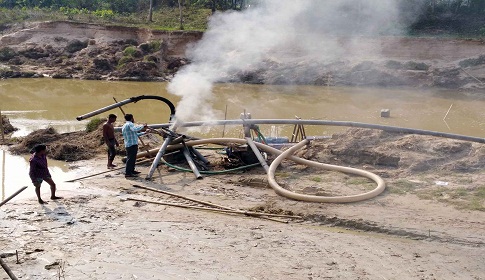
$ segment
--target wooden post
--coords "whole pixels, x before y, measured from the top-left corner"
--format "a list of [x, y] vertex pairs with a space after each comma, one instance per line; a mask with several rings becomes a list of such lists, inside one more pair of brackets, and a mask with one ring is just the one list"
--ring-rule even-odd
[[4, 133], [3, 118], [3, 117], [1, 113], [1, 108], [0, 111], [0, 130], [2, 142], [3, 145], [5, 142]]

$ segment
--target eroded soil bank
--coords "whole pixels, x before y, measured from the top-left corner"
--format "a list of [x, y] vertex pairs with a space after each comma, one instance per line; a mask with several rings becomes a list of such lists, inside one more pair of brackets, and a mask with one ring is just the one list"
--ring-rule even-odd
[[[272, 59], [270, 52], [261, 65], [250, 65], [247, 69], [229, 74], [221, 81], [252, 83], [277, 84], [296, 84], [350, 86], [390, 86], [464, 88], [471, 89], [484, 87], [485, 77], [485, 42], [481, 39], [423, 38], [399, 37], [329, 37], [322, 44], [335, 46], [339, 54], [331, 59], [323, 59], [328, 56], [323, 47], [321, 55], [308, 57], [299, 49], [290, 49], [285, 61]], [[183, 65], [190, 63], [185, 56], [185, 50], [204, 36], [202, 32], [158, 31], [136, 28], [65, 22], [46, 22], [31, 25], [24, 29], [14, 29], [0, 37], [0, 74], [2, 78], [21, 77], [38, 77], [47, 76], [59, 78], [135, 80], [169, 80]]]

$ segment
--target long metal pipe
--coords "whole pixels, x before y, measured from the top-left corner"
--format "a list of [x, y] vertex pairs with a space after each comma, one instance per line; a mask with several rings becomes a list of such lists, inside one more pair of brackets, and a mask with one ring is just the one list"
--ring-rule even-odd
[[210, 164], [209, 163], [209, 161], [196, 149], [192, 147], [191, 146], [189, 150], [201, 161], [206, 165]]
[[175, 107], [173, 103], [169, 100], [165, 98], [160, 96], [148, 95], [140, 95], [142, 96], [133, 97], [99, 109], [83, 115], [77, 117], [76, 119], [79, 121], [92, 117], [113, 109], [118, 108], [124, 105], [131, 103], [135, 103], [141, 100], [147, 100], [145, 99], [154, 100], [158, 100], [163, 102], [169, 106], [170, 110], [170, 120], [172, 120], [175, 115]]
[[197, 179], [203, 179], [203, 178], [193, 160], [190, 154], [190, 152], [185, 142], [182, 142], [183, 146], [183, 147], [182, 151], [185, 158], [190, 167], [196, 178]]
[[[356, 122], [344, 121], [316, 120], [281, 119], [247, 119], [243, 120], [239, 119], [233, 120], [198, 121], [181, 123], [177, 127], [217, 126], [220, 125], [267, 124], [291, 124], [314, 125], [339, 126], [340, 127], [353, 127], [373, 129], [381, 130], [389, 132], [424, 135], [467, 141], [481, 143], [485, 143], [485, 138], [476, 137], [456, 134], [425, 130], [391, 126], [373, 124]], [[165, 124], [154, 124], [148, 126], [151, 128], [166, 128], [171, 126], [173, 124], [167, 123]], [[120, 130], [122, 128], [116, 128], [116, 130]]]
[[2, 206], [12, 199], [23, 191], [29, 187], [25, 186], [23, 187], [10, 196], [6, 198], [6, 199], [1, 202], [0, 203], [0, 207]]
[[148, 174], [146, 177], [146, 179], [151, 179], [155, 170], [158, 166], [163, 155], [164, 155], [167, 148], [167, 147], [172, 140], [173, 138], [172, 136], [168, 135], [163, 143], [154, 160], [155, 161], [153, 161]]

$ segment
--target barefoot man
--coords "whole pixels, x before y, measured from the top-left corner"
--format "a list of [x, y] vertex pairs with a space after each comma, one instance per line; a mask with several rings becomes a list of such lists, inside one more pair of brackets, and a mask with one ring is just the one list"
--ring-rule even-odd
[[114, 128], [113, 123], [117, 120], [117, 116], [113, 114], [109, 114], [107, 122], [103, 125], [103, 137], [106, 144], [108, 148], [108, 162], [107, 167], [108, 169], [113, 168], [117, 167], [116, 166], [113, 162], [116, 154], [116, 149], [115, 147], [119, 146], [119, 144], [115, 136]]
[[56, 184], [52, 179], [48, 167], [46, 155], [46, 145], [38, 145], [34, 147], [34, 152], [29, 160], [30, 164], [30, 168], [29, 175], [33, 183], [38, 200], [41, 205], [47, 203], [41, 199], [40, 190], [41, 185], [44, 180], [50, 185], [51, 193], [51, 200], [61, 199], [62, 198], [55, 195], [56, 191]]

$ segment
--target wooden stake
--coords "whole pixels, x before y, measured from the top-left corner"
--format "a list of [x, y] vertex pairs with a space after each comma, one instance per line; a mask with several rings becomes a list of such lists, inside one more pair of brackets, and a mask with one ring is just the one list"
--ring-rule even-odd
[[0, 111], [0, 130], [2, 142], [3, 145], [5, 142], [4, 133], [3, 118], [1, 112], [1, 108]]
[[[226, 103], [225, 110], [224, 120], [227, 120], [227, 114], [228, 106]], [[224, 138], [225, 134], [226, 125], [224, 123], [222, 134], [222, 138]]]

